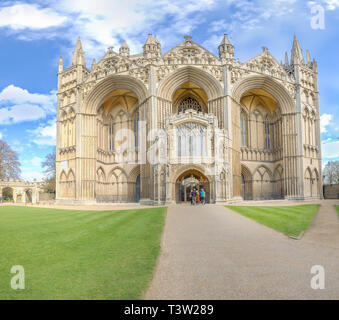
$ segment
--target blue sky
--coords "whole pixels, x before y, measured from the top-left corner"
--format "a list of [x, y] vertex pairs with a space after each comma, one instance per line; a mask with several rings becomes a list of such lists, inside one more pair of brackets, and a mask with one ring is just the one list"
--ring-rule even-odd
[[[133, 53], [140, 53], [148, 33], [156, 34], [162, 44], [163, 53], [183, 40], [184, 35], [191, 35], [195, 41], [217, 54], [217, 47], [224, 33], [228, 33], [235, 47], [235, 56], [243, 62], [261, 52], [261, 47], [266, 46], [278, 61], [283, 60], [285, 51], [290, 54], [294, 33], [296, 33], [305, 54], [308, 48], [312, 58], [316, 59], [318, 63], [323, 150], [323, 163], [332, 160], [339, 160], [339, 56], [339, 43], [337, 34], [339, 26], [339, 0], [300, 1], [292, 0], [256, 0], [252, 1], [244, 0], [159, 0], [155, 1], [117, 0], [64, 0], [0, 1], [0, 138], [6, 141], [18, 152], [22, 167], [22, 177], [29, 180], [42, 178], [41, 162], [47, 154], [55, 148], [55, 136], [57, 69], [59, 56], [63, 56], [65, 67], [69, 66], [72, 53], [77, 37], [81, 36], [88, 66], [94, 57], [98, 62], [109, 46], [114, 46], [116, 51], [125, 38]], [[310, 10], [317, 5], [324, 9], [325, 25], [323, 29], [312, 29], [311, 19], [316, 15]]]

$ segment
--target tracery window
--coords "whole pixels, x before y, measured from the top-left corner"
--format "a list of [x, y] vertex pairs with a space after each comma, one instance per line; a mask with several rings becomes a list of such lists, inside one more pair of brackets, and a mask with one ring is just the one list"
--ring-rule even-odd
[[178, 112], [184, 112], [187, 110], [191, 109], [195, 110], [199, 112], [202, 112], [202, 108], [198, 101], [193, 98], [189, 97], [188, 97], [184, 99], [180, 102], [178, 109]]
[[113, 119], [111, 116], [110, 120], [109, 129], [109, 150], [112, 151], [114, 150], [114, 126]]
[[178, 149], [178, 157], [207, 157], [207, 129], [205, 126], [195, 123], [186, 123], [177, 127], [178, 145], [177, 143]]
[[246, 116], [245, 112], [241, 112], [240, 118], [241, 136], [241, 145], [242, 147], [246, 147], [247, 145], [247, 114]]
[[270, 149], [270, 125], [268, 121], [266, 119], [264, 123], [265, 137], [265, 149]]
[[133, 127], [134, 131], [135, 143], [135, 147], [138, 147], [139, 143], [138, 144], [139, 136], [139, 113], [137, 113], [134, 120], [134, 129]]

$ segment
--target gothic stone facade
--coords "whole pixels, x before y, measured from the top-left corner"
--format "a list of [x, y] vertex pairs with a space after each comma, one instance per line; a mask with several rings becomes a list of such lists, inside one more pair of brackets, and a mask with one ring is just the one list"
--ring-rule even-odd
[[265, 46], [260, 54], [243, 63], [234, 58], [234, 48], [226, 34], [222, 39], [217, 57], [187, 36], [184, 41], [162, 55], [161, 45], [155, 36], [149, 35], [144, 45], [142, 54], [132, 55], [125, 41], [116, 53], [111, 46], [99, 62], [93, 61], [91, 69], [87, 68], [80, 38], [77, 42], [70, 67], [64, 70], [62, 57], [59, 62], [58, 83], [57, 148], [57, 201], [62, 203], [135, 202], [146, 204], [158, 204], [188, 201], [191, 188], [205, 188], [209, 203], [256, 199], [305, 199], [322, 197], [319, 110], [317, 65], [308, 52], [306, 59], [295, 36], [291, 55], [286, 54], [284, 63], [278, 63]]

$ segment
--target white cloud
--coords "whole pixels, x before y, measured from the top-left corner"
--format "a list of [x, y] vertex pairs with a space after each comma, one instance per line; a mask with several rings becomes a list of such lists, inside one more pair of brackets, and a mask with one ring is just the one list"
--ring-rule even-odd
[[43, 94], [31, 93], [24, 89], [13, 85], [9, 85], [0, 92], [0, 124], [11, 124], [26, 121], [34, 121], [45, 117], [49, 114], [54, 114], [56, 109], [56, 100], [55, 91], [53, 91], [49, 94]]
[[329, 142], [323, 142], [322, 145], [322, 157], [325, 159], [330, 159], [339, 158], [339, 141], [333, 141]]
[[[79, 33], [83, 41], [85, 50], [91, 55], [97, 55], [112, 45], [116, 47], [120, 46], [122, 38], [126, 39], [131, 48], [131, 52], [140, 53], [143, 43], [139, 42], [142, 36], [146, 39], [147, 32], [152, 32], [157, 34], [164, 44], [168, 42], [176, 41], [178, 36], [183, 35], [189, 32], [202, 21], [203, 14], [208, 10], [213, 9], [217, 0], [203, 0], [201, 1], [189, 0], [184, 1], [180, 0], [161, 0], [157, 1], [149, 0], [144, 1], [132, 0], [125, 2], [118, 0], [102, 0], [98, 6], [95, 1], [89, 0], [82, 1], [80, 6], [78, 0], [63, 0], [58, 2], [58, 7], [67, 15], [77, 15], [71, 36], [75, 39]], [[162, 24], [161, 28], [156, 27], [158, 24]]]
[[31, 161], [32, 165], [36, 167], [40, 166], [43, 159], [39, 157], [36, 157], [36, 156], [32, 158]]
[[0, 27], [8, 27], [14, 30], [31, 29], [43, 29], [58, 26], [66, 22], [67, 18], [50, 9], [46, 8], [40, 8], [33, 4], [14, 4], [16, 5], [0, 8]]
[[50, 94], [42, 94], [32, 93], [28, 92], [28, 90], [17, 87], [12, 84], [4, 88], [0, 93], [0, 103], [2, 104], [6, 102], [17, 104], [28, 103], [33, 104], [37, 104], [42, 105], [45, 110], [51, 112], [55, 112], [56, 96], [55, 91], [51, 91]]
[[31, 105], [27, 104], [22, 104], [24, 105], [16, 105], [12, 107], [10, 107], [0, 108], [0, 123], [3, 124], [11, 124], [26, 121], [33, 121], [37, 120], [46, 116], [46, 113], [38, 106]]
[[4, 138], [3, 137], [3, 135], [0, 131], [0, 139]]
[[40, 172], [36, 171], [33, 170], [27, 167], [22, 167], [21, 177], [26, 181], [31, 181], [35, 180], [38, 181], [42, 181], [44, 177], [44, 174]]
[[42, 125], [41, 125], [37, 128], [33, 130], [28, 130], [29, 133], [33, 134], [34, 137], [33, 137], [32, 141], [37, 144], [39, 145], [43, 145], [54, 146], [56, 143], [56, 120], [55, 118]]
[[[79, 34], [83, 41], [83, 45], [88, 56], [97, 57], [102, 54], [110, 46], [121, 46], [122, 39], [126, 39], [133, 53], [140, 53], [144, 41], [148, 32], [156, 33], [162, 41], [171, 45], [185, 34], [190, 32], [201, 23], [207, 10], [215, 10], [218, 0], [184, 0], [161, 0], [157, 1], [151, 0], [130, 0], [126, 1], [116, 0], [101, 0], [100, 3], [90, 0], [65, 0], [55, 1], [39, 1], [44, 4], [48, 3], [49, 9], [36, 5], [28, 4], [18, 4], [1, 8], [4, 19], [0, 25], [9, 27], [21, 39], [28, 40], [40, 38], [50, 38], [56, 36], [67, 38], [74, 44]], [[64, 32], [65, 21], [69, 24], [67, 33]], [[61, 27], [52, 30], [46, 29], [52, 26]], [[70, 55], [74, 48], [69, 48]]]
[[329, 126], [333, 117], [331, 114], [325, 114], [327, 113], [323, 114], [322, 114], [320, 118], [320, 125], [321, 133], [326, 133], [327, 131], [327, 126]]
[[334, 10], [339, 7], [339, 0], [325, 0], [326, 6], [327, 4], [327, 9], [330, 10]]

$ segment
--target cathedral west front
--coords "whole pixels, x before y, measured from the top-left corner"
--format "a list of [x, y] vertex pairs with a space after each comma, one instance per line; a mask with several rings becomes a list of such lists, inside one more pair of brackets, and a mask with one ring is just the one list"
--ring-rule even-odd
[[308, 50], [305, 57], [296, 37], [294, 37], [291, 54], [286, 53], [284, 62], [278, 62], [264, 46], [261, 53], [243, 63], [234, 58], [234, 48], [227, 35], [222, 38], [216, 56], [186, 36], [185, 40], [164, 54], [161, 50], [161, 44], [157, 38], [149, 34], [140, 54], [130, 54], [130, 50], [125, 40], [117, 52], [111, 46], [99, 62], [93, 61], [91, 67], [87, 68], [84, 52], [79, 38], [77, 42], [70, 67], [64, 70], [63, 58], [59, 59], [56, 164], [56, 198], [58, 203], [86, 204], [101, 203], [136, 203], [158, 205], [169, 203], [183, 203], [189, 201], [190, 190], [205, 188], [207, 203], [224, 203], [245, 200], [289, 199], [294, 200], [322, 198], [319, 96], [316, 60], [311, 60]]

